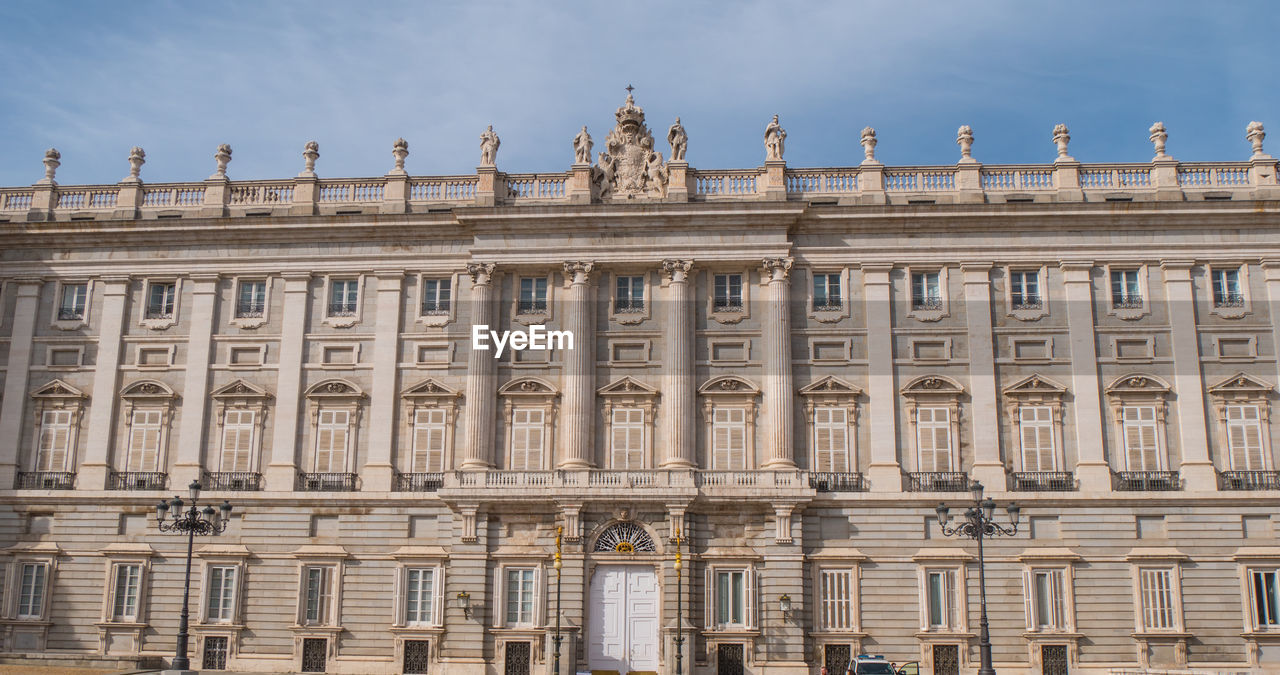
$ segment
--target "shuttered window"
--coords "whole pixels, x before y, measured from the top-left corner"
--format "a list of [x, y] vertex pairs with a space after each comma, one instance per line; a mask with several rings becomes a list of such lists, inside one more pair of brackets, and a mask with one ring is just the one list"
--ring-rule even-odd
[[713, 413], [712, 436], [712, 470], [746, 470], [746, 408], [716, 407]]
[[1173, 630], [1177, 628], [1176, 621], [1175, 590], [1173, 586], [1173, 569], [1141, 569], [1139, 573], [1141, 610], [1144, 630]]
[[821, 627], [826, 630], [849, 630], [853, 628], [854, 599], [853, 594], [853, 573], [851, 569], [822, 569], [820, 575]]
[[612, 469], [643, 469], [645, 428], [644, 421], [644, 411], [639, 408], [615, 408], [611, 412], [610, 465]]
[[511, 458], [509, 469], [518, 471], [541, 470], [543, 466], [543, 457], [545, 422], [544, 411], [540, 409], [518, 408], [512, 411]]
[[1066, 628], [1064, 588], [1064, 572], [1060, 569], [1037, 569], [1030, 573], [1030, 586], [1029, 591], [1031, 606], [1032, 627], [1036, 630], [1060, 630]]
[[1052, 411], [1049, 406], [1024, 406], [1019, 409], [1019, 425], [1021, 440], [1022, 460], [1023, 472], [1043, 472], [1056, 471], [1057, 467], [1053, 428]]
[[946, 408], [917, 408], [917, 445], [919, 453], [918, 463], [920, 472], [944, 472], [953, 471], [950, 409]]
[[1164, 463], [1162, 454], [1159, 450], [1155, 406], [1125, 406], [1122, 410], [1122, 423], [1127, 465], [1129, 471], [1163, 471]]
[[132, 415], [129, 438], [126, 471], [137, 472], [157, 472], [158, 456], [160, 444], [162, 414], [161, 410], [135, 410]]
[[226, 410], [224, 418], [220, 472], [251, 472], [251, 460], [256, 428], [255, 422], [256, 412], [249, 410]]
[[319, 415], [315, 462], [315, 473], [346, 473], [346, 462], [348, 449], [350, 410], [320, 410]]
[[819, 407], [814, 409], [814, 428], [815, 470], [821, 472], [850, 472], [848, 421], [848, 410], [840, 407]]
[[433, 473], [443, 471], [443, 462], [445, 438], [445, 410], [438, 408], [417, 409], [414, 414], [411, 471], [417, 473], [429, 472]]
[[48, 472], [60, 472], [66, 470], [71, 431], [72, 412], [67, 410], [50, 410], [42, 413], [35, 467], [35, 471]]
[[1258, 405], [1228, 405], [1226, 409], [1228, 445], [1232, 469], [1240, 471], [1256, 471], [1267, 470], [1266, 458], [1263, 450], [1262, 431]]

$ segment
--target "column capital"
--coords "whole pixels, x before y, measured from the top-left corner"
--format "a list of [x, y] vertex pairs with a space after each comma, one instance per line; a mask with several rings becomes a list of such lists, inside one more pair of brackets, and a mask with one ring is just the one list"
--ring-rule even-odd
[[[383, 269], [381, 270], [375, 270], [372, 275], [380, 281], [398, 281], [403, 280], [406, 276], [405, 270], [393, 269]], [[380, 284], [379, 290], [383, 290], [383, 288]]]
[[967, 261], [960, 264], [960, 269], [965, 275], [966, 282], [968, 282], [971, 273], [975, 273], [983, 276], [985, 282], [987, 273], [994, 267], [994, 263], [989, 261]]
[[204, 284], [216, 283], [221, 280], [222, 277], [219, 273], [203, 272], [190, 273], [189, 278], [194, 282]]
[[1195, 264], [1194, 260], [1178, 259], [1161, 259], [1160, 266], [1164, 272], [1166, 281], [1173, 280], [1189, 280], [1189, 273], [1191, 269]]
[[307, 281], [309, 282], [312, 277], [312, 272], [308, 271], [292, 270], [289, 270], [281, 272], [281, 277], [286, 281]]
[[668, 259], [664, 259], [661, 264], [663, 274], [667, 282], [677, 282], [682, 283], [687, 281], [688, 274], [692, 268], [693, 260]]
[[794, 262], [794, 259], [790, 257], [775, 257], [762, 259], [762, 271], [769, 276], [766, 283], [770, 283], [776, 281], [785, 281]]
[[35, 296], [43, 285], [44, 279], [40, 277], [25, 276], [11, 279], [10, 282], [15, 284], [19, 287], [17, 293], [19, 297], [26, 296]]
[[1075, 282], [1088, 282], [1091, 280], [1090, 276], [1095, 265], [1094, 261], [1078, 260], [1064, 260], [1059, 263], [1059, 267], [1064, 273], [1064, 281], [1068, 283]]
[[590, 274], [594, 271], [595, 263], [592, 261], [567, 261], [563, 263], [563, 269], [570, 283], [574, 285], [581, 285], [589, 283]]
[[478, 286], [482, 285], [486, 286], [490, 284], [496, 268], [495, 263], [477, 263], [473, 262], [467, 264], [466, 270], [471, 279], [472, 284]]

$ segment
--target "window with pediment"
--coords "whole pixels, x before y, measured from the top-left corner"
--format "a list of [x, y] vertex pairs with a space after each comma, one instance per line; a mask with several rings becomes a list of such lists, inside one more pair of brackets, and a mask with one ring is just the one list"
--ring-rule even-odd
[[733, 376], [722, 376], [710, 380], [699, 388], [699, 394], [702, 398], [708, 453], [706, 464], [712, 471], [739, 471], [754, 468], [754, 426], [760, 389], [745, 379]]
[[604, 465], [613, 470], [641, 469], [653, 466], [653, 426], [657, 395], [657, 390], [630, 377], [624, 377], [596, 391], [603, 403], [604, 433], [607, 454]]
[[314, 452], [307, 470], [316, 473], [351, 473], [355, 465], [356, 437], [366, 395], [355, 385], [344, 380], [333, 379], [320, 382], [308, 389], [306, 393], [312, 428]]
[[410, 473], [437, 473], [445, 471], [451, 463], [457, 404], [462, 394], [433, 379], [428, 379], [405, 390], [402, 395], [404, 413], [402, 420], [403, 453], [399, 465], [402, 471]]
[[263, 389], [243, 380], [236, 380], [214, 391], [211, 396], [215, 405], [215, 417], [218, 428], [219, 448], [217, 456], [211, 464], [211, 469], [220, 472], [254, 472], [258, 468], [267, 410], [272, 396]]
[[1032, 375], [1004, 388], [1007, 415], [1017, 439], [1018, 457], [1018, 472], [1053, 472], [1065, 470], [1062, 443], [1062, 402], [1066, 391], [1065, 387], [1040, 375]]
[[28, 465], [30, 472], [71, 472], [75, 465], [75, 454], [81, 422], [87, 397], [82, 391], [60, 380], [54, 380], [39, 388], [32, 394], [35, 431], [32, 450]]
[[127, 472], [162, 473], [167, 469], [167, 446], [172, 417], [177, 398], [176, 393], [167, 385], [158, 381], [148, 380], [129, 385], [122, 392], [124, 419], [124, 457], [117, 461], [123, 465], [121, 470]]
[[964, 392], [963, 387], [952, 379], [936, 375], [929, 375], [914, 379], [901, 390], [909, 420], [911, 437], [914, 441], [916, 471], [927, 473], [954, 472], [962, 470], [959, 451], [961, 402]]
[[856, 472], [858, 467], [856, 430], [858, 411], [858, 399], [862, 392], [859, 388], [839, 378], [828, 376], [800, 389], [799, 393], [803, 400], [809, 436], [813, 471], [839, 473]]
[[537, 378], [521, 378], [507, 383], [499, 389], [499, 396], [503, 402], [505, 419], [507, 427], [507, 449], [504, 469], [516, 471], [533, 471], [547, 469], [551, 462], [550, 449], [554, 447], [555, 416], [558, 406], [559, 392], [547, 382]]
[[1123, 471], [1166, 471], [1168, 466], [1166, 439], [1167, 398], [1170, 392], [1169, 385], [1157, 377], [1141, 374], [1133, 374], [1120, 377], [1106, 388], [1117, 440], [1116, 447], [1123, 448]]
[[1208, 388], [1218, 422], [1218, 445], [1225, 453], [1222, 464], [1230, 471], [1272, 471], [1269, 423], [1269, 402], [1274, 392], [1274, 386], [1244, 373], [1239, 373]]

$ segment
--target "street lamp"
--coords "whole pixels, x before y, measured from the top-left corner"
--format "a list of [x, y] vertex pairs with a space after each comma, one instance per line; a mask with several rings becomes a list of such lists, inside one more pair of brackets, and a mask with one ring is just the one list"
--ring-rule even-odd
[[987, 537], [1015, 535], [1018, 527], [1020, 508], [1016, 503], [1010, 502], [1006, 508], [1010, 522], [1007, 528], [994, 521], [996, 505], [993, 499], [983, 497], [983, 487], [980, 482], [974, 481], [969, 485], [974, 498], [974, 505], [966, 509], [962, 519], [953, 526], [949, 526], [949, 507], [943, 502], [936, 507], [940, 529], [945, 536], [959, 536], [971, 538], [977, 541], [980, 582], [980, 624], [979, 643], [981, 664], [977, 675], [996, 675], [992, 666], [991, 647], [987, 611], [983, 539]]
[[682, 647], [684, 642], [682, 624], [682, 556], [680, 548], [681, 540], [681, 533], [677, 528], [675, 538], [675, 557], [674, 568], [677, 574], [677, 631], [674, 639], [675, 649], [675, 675], [682, 675]]
[[[176, 670], [189, 670], [188, 648], [189, 600], [194, 535], [216, 535], [225, 531], [233, 507], [226, 501], [217, 509], [207, 505], [202, 510], [198, 509], [198, 499], [201, 486], [198, 481], [192, 481], [189, 487], [190, 508], [184, 511], [185, 504], [182, 499], [176, 496], [169, 502], [161, 501], [155, 506], [159, 531], [184, 533], [188, 535], [183, 601], [172, 668]], [[171, 509], [173, 517], [166, 521]]]
[[554, 671], [555, 675], [560, 675], [560, 659], [562, 638], [561, 633], [561, 601], [562, 541], [563, 527], [558, 526], [556, 531], [554, 567], [556, 574], [556, 602], [555, 633], [553, 638], [554, 648]]

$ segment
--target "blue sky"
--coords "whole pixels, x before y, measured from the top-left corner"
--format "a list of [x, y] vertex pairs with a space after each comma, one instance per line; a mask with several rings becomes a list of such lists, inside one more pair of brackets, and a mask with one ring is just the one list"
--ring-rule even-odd
[[1246, 160], [1245, 125], [1254, 118], [1268, 125], [1270, 153], [1280, 155], [1280, 2], [856, 2], [382, 2], [369, 6], [332, 2], [6, 2], [0, 5], [0, 185], [30, 185], [43, 175], [40, 158], [51, 145], [62, 151], [61, 184], [115, 183], [128, 173], [128, 148], [138, 144], [148, 152], [142, 178], [152, 182], [201, 180], [213, 172], [217, 144], [233, 145], [232, 178], [283, 178], [300, 172], [305, 141], [319, 141], [321, 177], [380, 176], [392, 167], [391, 144], [400, 135], [410, 142], [409, 172], [418, 175], [473, 173], [478, 157], [478, 134], [490, 123], [502, 137], [498, 166], [510, 172], [565, 171], [573, 159], [571, 138], [586, 123], [600, 146], [630, 83], [658, 138], [679, 114], [689, 134], [689, 164], [702, 168], [746, 168], [763, 163], [762, 129], [775, 112], [788, 132], [786, 159], [791, 166], [849, 166], [860, 162], [859, 131], [869, 124], [879, 132], [878, 158], [890, 165], [951, 164], [959, 157], [955, 128], [968, 123], [975, 132], [974, 157], [987, 163], [1049, 162], [1055, 157], [1050, 130], [1059, 121], [1071, 126], [1071, 154], [1082, 161], [1146, 161], [1153, 155], [1146, 128], [1159, 119], [1170, 129], [1168, 152], [1183, 161]]

